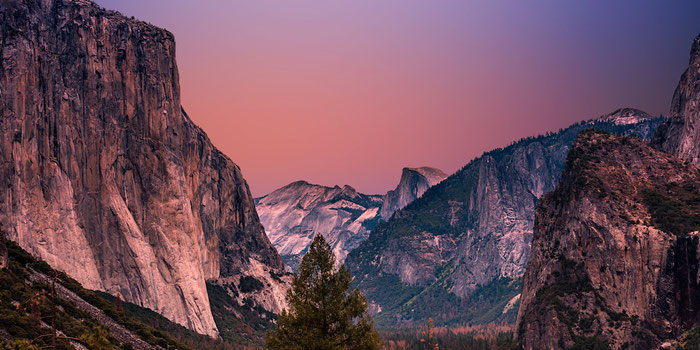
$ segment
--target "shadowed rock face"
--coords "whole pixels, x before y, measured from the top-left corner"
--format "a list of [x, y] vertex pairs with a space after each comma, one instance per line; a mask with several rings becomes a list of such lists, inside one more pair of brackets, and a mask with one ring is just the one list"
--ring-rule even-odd
[[567, 153], [576, 135], [587, 128], [598, 128], [650, 139], [662, 118], [652, 118], [644, 112], [631, 109], [622, 109], [590, 121], [579, 123], [555, 133], [521, 140], [507, 147], [486, 153], [443, 181], [427, 190], [422, 196], [394, 214], [386, 223], [379, 224], [362, 244], [348, 255], [346, 262], [353, 273], [360, 288], [379, 311], [376, 321], [384, 325], [425, 320], [430, 316], [438, 322], [515, 322], [515, 313], [503, 312], [505, 307], [519, 292], [518, 281], [524, 272], [529, 254], [535, 208], [539, 197], [555, 188], [564, 166]]
[[174, 321], [199, 332], [214, 336], [218, 333], [211, 314], [204, 281], [221, 279], [235, 284], [242, 275], [251, 275], [265, 282], [267, 290], [258, 297], [268, 310], [278, 311], [283, 304], [284, 287], [269, 275], [283, 270], [282, 262], [267, 238], [257, 216], [249, 190], [238, 166], [214, 147], [201, 129], [194, 125], [181, 108], [174, 38], [169, 32], [101, 8], [87, 0], [4, 0], [0, 4], [0, 219], [9, 236], [28, 251], [71, 275], [87, 288], [103, 290], [160, 313]]
[[439, 169], [427, 167], [422, 167], [418, 168], [403, 168], [400, 181], [396, 188], [385, 195], [380, 214], [383, 220], [387, 221], [395, 211], [404, 207], [422, 195], [429, 188], [435, 185], [446, 178], [448, 176]]
[[683, 74], [675, 91], [670, 111], [671, 119], [660, 127], [654, 141], [654, 145], [662, 151], [676, 155], [681, 159], [696, 164], [700, 164], [700, 90], [698, 86], [700, 82], [700, 34], [695, 40], [691, 48], [689, 66]]
[[641, 140], [587, 130], [578, 137], [568, 156], [566, 169], [556, 190], [542, 197], [537, 206], [531, 256], [524, 276], [519, 319], [519, 337], [525, 349], [555, 349], [604, 342], [617, 349], [625, 344], [633, 349], [654, 349], [664, 342], [674, 340], [700, 320], [700, 275], [698, 271], [700, 244], [700, 172], [691, 164], [684, 163], [675, 157], [655, 150]]
[[557, 190], [546, 195], [538, 203], [531, 255], [524, 278], [518, 324], [519, 338], [526, 349], [550, 348], [554, 349], [605, 343], [615, 348], [649, 349], [658, 348], [663, 344], [674, 346], [682, 334], [700, 321], [700, 173], [698, 166], [700, 150], [700, 88], [700, 35], [693, 42], [689, 66], [681, 78], [673, 98], [670, 119], [657, 129], [651, 145], [667, 153], [658, 152], [639, 140], [589, 131], [578, 138], [568, 157], [566, 169]]

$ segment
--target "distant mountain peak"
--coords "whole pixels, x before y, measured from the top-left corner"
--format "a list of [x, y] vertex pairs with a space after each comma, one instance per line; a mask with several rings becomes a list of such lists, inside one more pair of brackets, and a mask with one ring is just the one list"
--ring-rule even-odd
[[[612, 116], [638, 115], [642, 118], [640, 123], [621, 125], [609, 123], [578, 123], [554, 133], [527, 139], [486, 153], [436, 185], [409, 205], [393, 214], [385, 224], [378, 225], [366, 240], [348, 255], [345, 262], [356, 278], [355, 282], [378, 312], [374, 319], [376, 324], [387, 326], [413, 322], [422, 323], [430, 317], [438, 324], [450, 323], [454, 324], [502, 322], [515, 322], [517, 307], [503, 308], [520, 293], [519, 280], [527, 263], [537, 198], [555, 188], [564, 167], [567, 153], [578, 133], [594, 126], [604, 130], [649, 139], [662, 118], [645, 119], [643, 113], [620, 110]], [[413, 171], [407, 170], [403, 174], [416, 175]]]
[[642, 121], [647, 120], [654, 118], [653, 116], [641, 110], [627, 107], [618, 109], [608, 114], [603, 115], [597, 118], [591, 120], [590, 122], [607, 122], [612, 123], [616, 125], [625, 125], [636, 124]]
[[406, 167], [402, 169], [402, 175], [398, 185], [394, 190], [388, 192], [384, 199], [380, 214], [383, 220], [388, 220], [394, 212], [404, 207], [417, 198], [423, 195], [426, 190], [447, 178], [447, 174], [439, 169], [431, 167], [424, 166], [415, 168]]
[[339, 261], [343, 262], [349, 251], [366, 239], [370, 231], [381, 219], [390, 217], [393, 212], [416, 199], [430, 187], [448, 177], [445, 173], [438, 169], [424, 166], [415, 168], [407, 167], [403, 168], [401, 178], [395, 190], [389, 191], [385, 196], [362, 194], [350, 185], [325, 186], [312, 184], [305, 181], [296, 181], [255, 200], [258, 214], [265, 227], [268, 236], [290, 267], [295, 268], [313, 238], [317, 234], [323, 234], [332, 247]]
[[284, 187], [291, 187], [308, 186], [316, 186], [304, 180], [299, 180], [294, 182], [293, 182], [286, 186]]
[[424, 166], [422, 167], [415, 167], [417, 168], [407, 167], [403, 168], [402, 173], [402, 177], [407, 176], [412, 172], [417, 173], [427, 178], [431, 184], [431, 186], [436, 184], [449, 176], [441, 170], [433, 167]]

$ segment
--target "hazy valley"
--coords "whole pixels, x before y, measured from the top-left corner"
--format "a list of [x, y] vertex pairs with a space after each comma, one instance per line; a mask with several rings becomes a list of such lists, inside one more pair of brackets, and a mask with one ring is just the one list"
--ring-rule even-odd
[[[634, 108], [624, 108], [535, 137], [525, 137], [472, 159], [452, 175], [433, 167], [403, 168], [396, 187], [381, 194], [364, 194], [349, 185], [329, 187], [299, 180], [254, 199], [240, 167], [214, 145], [183, 109], [173, 33], [104, 8], [88, 0], [5, 0], [0, 3], [0, 219], [0, 347], [30, 349], [51, 347], [65, 349], [228, 349], [265, 346], [264, 335], [289, 319], [305, 290], [301, 281], [320, 274], [304, 256], [310, 252], [347, 287], [354, 316], [366, 309], [371, 318], [353, 317], [381, 330], [384, 348], [415, 348], [421, 346], [518, 349], [694, 349], [700, 346], [700, 143], [700, 35], [692, 42], [689, 63], [675, 90], [668, 116], [655, 116]], [[322, 235], [334, 258], [349, 269], [338, 269], [311, 246]], [[235, 128], [232, 138], [248, 131]]]

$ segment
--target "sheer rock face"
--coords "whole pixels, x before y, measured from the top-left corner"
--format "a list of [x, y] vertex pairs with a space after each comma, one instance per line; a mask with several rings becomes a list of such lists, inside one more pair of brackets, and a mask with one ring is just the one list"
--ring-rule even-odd
[[[524, 272], [530, 251], [535, 206], [539, 197], [555, 188], [564, 166], [567, 153], [576, 135], [586, 128], [599, 128], [650, 139], [662, 118], [652, 118], [646, 113], [630, 109], [623, 109], [587, 122], [579, 123], [555, 133], [521, 140], [505, 148], [491, 151], [472, 161], [463, 168], [427, 191], [423, 195], [374, 229], [366, 241], [348, 255], [346, 262], [353, 273], [360, 288], [377, 309], [384, 310], [379, 315], [389, 323], [408, 321], [424, 316], [413, 306], [415, 298], [422, 298], [423, 308], [434, 307], [434, 314], [429, 315], [438, 322], [471, 322], [469, 304], [463, 308], [456, 306], [456, 300], [467, 302], [476, 291], [501, 278], [510, 279], [516, 283]], [[518, 293], [503, 294], [493, 305], [504, 305]], [[391, 283], [393, 294], [383, 292], [381, 287]]]
[[[9, 236], [27, 250], [74, 277], [87, 288], [103, 290], [156, 311], [174, 321], [199, 332], [215, 336], [218, 332], [211, 314], [205, 283], [205, 279], [236, 279], [242, 274], [257, 274], [259, 279], [276, 284], [269, 272], [282, 272], [282, 262], [264, 233], [246, 183], [238, 166], [214, 147], [203, 131], [193, 124], [181, 108], [174, 38], [169, 32], [101, 8], [87, 0], [5, 0], [0, 3], [0, 115], [0, 219]], [[283, 294], [268, 297], [268, 307], [279, 310], [283, 303]]]
[[684, 160], [700, 165], [700, 88], [697, 88], [700, 84], [700, 34], [695, 40], [691, 49], [689, 65], [680, 80], [674, 94], [670, 111], [671, 119], [660, 127], [654, 141], [654, 145], [662, 151], [673, 154]]
[[331, 187], [310, 184], [304, 181], [298, 181], [276, 190], [265, 196], [256, 199], [256, 207], [269, 238], [291, 268], [295, 270], [316, 234], [323, 234], [333, 249], [339, 262], [343, 263], [348, 253], [366, 239], [370, 232], [380, 220], [387, 220], [395, 212], [422, 195], [427, 189], [443, 180], [446, 176], [441, 170], [429, 167], [403, 168], [401, 179], [395, 190], [390, 191], [384, 196], [358, 193], [355, 189], [347, 185]]
[[427, 167], [422, 167], [418, 168], [403, 168], [400, 181], [395, 190], [387, 192], [384, 198], [380, 213], [383, 220], [387, 221], [395, 211], [401, 209], [422, 195], [429, 188], [435, 185], [445, 179], [447, 175], [439, 169]]
[[687, 164], [672, 156], [655, 150], [641, 140], [588, 131], [579, 135], [568, 157], [566, 168], [557, 189], [541, 198], [537, 206], [531, 256], [524, 276], [519, 318], [519, 337], [525, 349], [557, 349], [585, 343], [595, 337], [617, 349], [626, 344], [633, 349], [652, 349], [667, 341], [675, 339], [700, 319], [700, 272], [698, 268], [700, 253], [700, 220], [700, 173], [693, 165]]
[[350, 186], [338, 187], [328, 187], [310, 184], [304, 181], [297, 181], [255, 200], [260, 219], [265, 226], [270, 240], [291, 267], [295, 270], [301, 258], [306, 252], [316, 234], [322, 234], [331, 246], [339, 261], [343, 262], [347, 253], [365, 239], [376, 223], [382, 200], [380, 195], [367, 195], [359, 193]]

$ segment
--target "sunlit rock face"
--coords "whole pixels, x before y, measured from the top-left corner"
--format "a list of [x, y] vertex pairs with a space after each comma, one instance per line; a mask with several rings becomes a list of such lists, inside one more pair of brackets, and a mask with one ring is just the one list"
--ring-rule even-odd
[[165, 30], [105, 10], [87, 0], [5, 0], [0, 3], [0, 115], [0, 219], [10, 238], [57, 269], [63, 270], [89, 288], [105, 291], [154, 310], [197, 332], [216, 336], [218, 332], [211, 314], [205, 280], [225, 279], [234, 284], [243, 275], [253, 275], [266, 284], [267, 291], [258, 296], [265, 307], [278, 312], [283, 305], [284, 284], [269, 275], [283, 272], [283, 263], [270, 243], [258, 219], [250, 192], [238, 166], [213, 146], [203, 131], [182, 111], [173, 35]]
[[386, 222], [394, 212], [406, 206], [424, 193], [431, 187], [443, 180], [448, 176], [439, 169], [428, 167], [421, 167], [419, 168], [403, 168], [400, 181], [396, 188], [385, 195], [380, 212], [381, 217]]
[[700, 87], [700, 40], [700, 34], [695, 40], [691, 48], [689, 66], [683, 74], [675, 91], [670, 111], [671, 119], [660, 127], [654, 141], [654, 145], [662, 151], [673, 154], [685, 161], [700, 165]]
[[256, 200], [257, 209], [261, 220], [271, 241], [290, 266], [295, 269], [311, 243], [315, 234], [322, 234], [331, 246], [339, 261], [343, 262], [348, 252], [365, 239], [378, 220], [378, 212], [382, 202], [382, 197], [378, 195], [367, 195], [359, 193], [350, 186], [338, 187], [328, 187], [310, 184], [304, 181], [297, 181]]
[[541, 198], [537, 206], [531, 254], [524, 277], [519, 317], [518, 335], [525, 349], [560, 349], [606, 342], [612, 348], [655, 349], [667, 342], [671, 344], [700, 320], [700, 231], [700, 170], [671, 155], [654, 150], [641, 140], [604, 133], [588, 131], [580, 135], [569, 154], [566, 167], [557, 189]]
[[285, 261], [292, 269], [296, 269], [303, 255], [307, 250], [315, 234], [322, 234], [333, 248], [339, 262], [343, 262], [348, 253], [366, 239], [369, 233], [380, 221], [388, 219], [397, 210], [402, 208], [420, 196], [430, 187], [438, 183], [447, 176], [438, 169], [427, 167], [419, 168], [404, 168], [399, 183], [396, 188], [385, 195], [368, 195], [360, 193], [350, 186], [341, 186], [329, 187], [311, 184], [301, 181], [292, 183], [256, 200], [257, 211], [270, 239]]

